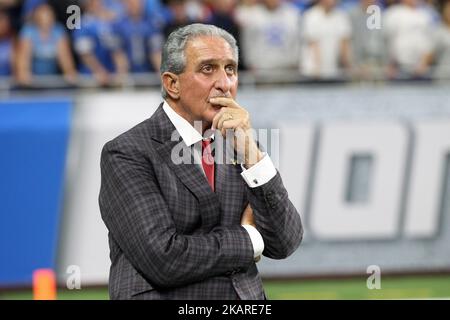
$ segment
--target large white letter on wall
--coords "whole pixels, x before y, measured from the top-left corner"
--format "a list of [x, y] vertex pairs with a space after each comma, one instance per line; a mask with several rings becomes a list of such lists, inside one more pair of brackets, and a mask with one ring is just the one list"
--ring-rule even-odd
[[[325, 125], [321, 132], [317, 169], [310, 216], [310, 225], [315, 237], [325, 240], [378, 239], [387, 239], [395, 237], [398, 233], [400, 213], [408, 137], [406, 129], [401, 125], [396, 123], [360, 122], [338, 122]], [[351, 165], [360, 155], [362, 159], [370, 159], [367, 186], [367, 198], [363, 201], [350, 201], [348, 196], [349, 182], [353, 171]]]
[[447, 155], [450, 153], [450, 120], [423, 121], [414, 124], [415, 139], [412, 171], [412, 175], [410, 181], [410, 189], [407, 206], [407, 214], [405, 222], [405, 235], [409, 237], [431, 237], [435, 235], [438, 229], [440, 213], [440, 208], [444, 190], [444, 178]]

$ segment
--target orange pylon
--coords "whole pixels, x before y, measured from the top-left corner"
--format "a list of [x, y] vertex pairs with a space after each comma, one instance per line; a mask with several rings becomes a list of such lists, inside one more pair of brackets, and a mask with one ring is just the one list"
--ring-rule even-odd
[[38, 269], [33, 272], [33, 300], [56, 300], [56, 279], [54, 271], [51, 269]]

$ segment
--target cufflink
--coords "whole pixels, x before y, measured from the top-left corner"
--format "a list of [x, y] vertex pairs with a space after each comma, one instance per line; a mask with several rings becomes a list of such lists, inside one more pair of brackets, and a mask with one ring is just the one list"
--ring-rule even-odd
[[260, 255], [255, 258], [254, 259], [255, 263], [258, 263], [261, 259], [261, 255]]
[[255, 179], [254, 178], [253, 183], [257, 185], [258, 183], [257, 179]]

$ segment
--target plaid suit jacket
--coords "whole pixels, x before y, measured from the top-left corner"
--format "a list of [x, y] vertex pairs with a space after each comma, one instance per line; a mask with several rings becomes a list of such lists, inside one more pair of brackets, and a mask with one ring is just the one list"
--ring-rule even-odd
[[240, 175], [241, 169], [239, 165], [225, 164], [216, 164], [216, 192], [211, 190], [198, 164], [176, 164], [171, 161], [171, 151], [178, 141], [170, 141], [175, 128], [162, 108], [162, 103], [152, 117], [105, 144], [101, 156], [101, 187], [99, 198], [101, 216], [109, 231], [109, 241], [111, 265], [109, 279], [110, 299], [264, 299], [265, 295], [260, 276], [254, 261], [252, 244], [248, 233], [240, 224], [241, 215], [248, 202], [253, 209], [257, 228], [265, 242], [264, 256], [279, 259], [287, 257], [300, 245], [303, 232], [300, 216], [288, 198], [279, 173], [267, 183], [257, 188], [249, 188]]

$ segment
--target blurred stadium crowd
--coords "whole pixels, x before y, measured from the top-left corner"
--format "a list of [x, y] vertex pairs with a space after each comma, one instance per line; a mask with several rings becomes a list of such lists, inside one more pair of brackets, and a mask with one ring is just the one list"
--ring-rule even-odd
[[[238, 39], [241, 52], [240, 69], [251, 75], [264, 77], [293, 75], [295, 79], [311, 81], [341, 81], [414, 79], [450, 79], [450, 0], [220, 0], [0, 0], [0, 81], [9, 83], [11, 87], [28, 88], [54, 76], [57, 84], [77, 87], [89, 82], [96, 86], [121, 86], [125, 81], [154, 78], [157, 83], [161, 49], [165, 38], [177, 27], [194, 22], [210, 23], [224, 28]], [[67, 21], [76, 21], [66, 9], [75, 4], [82, 10], [78, 27], [71, 28]]]

